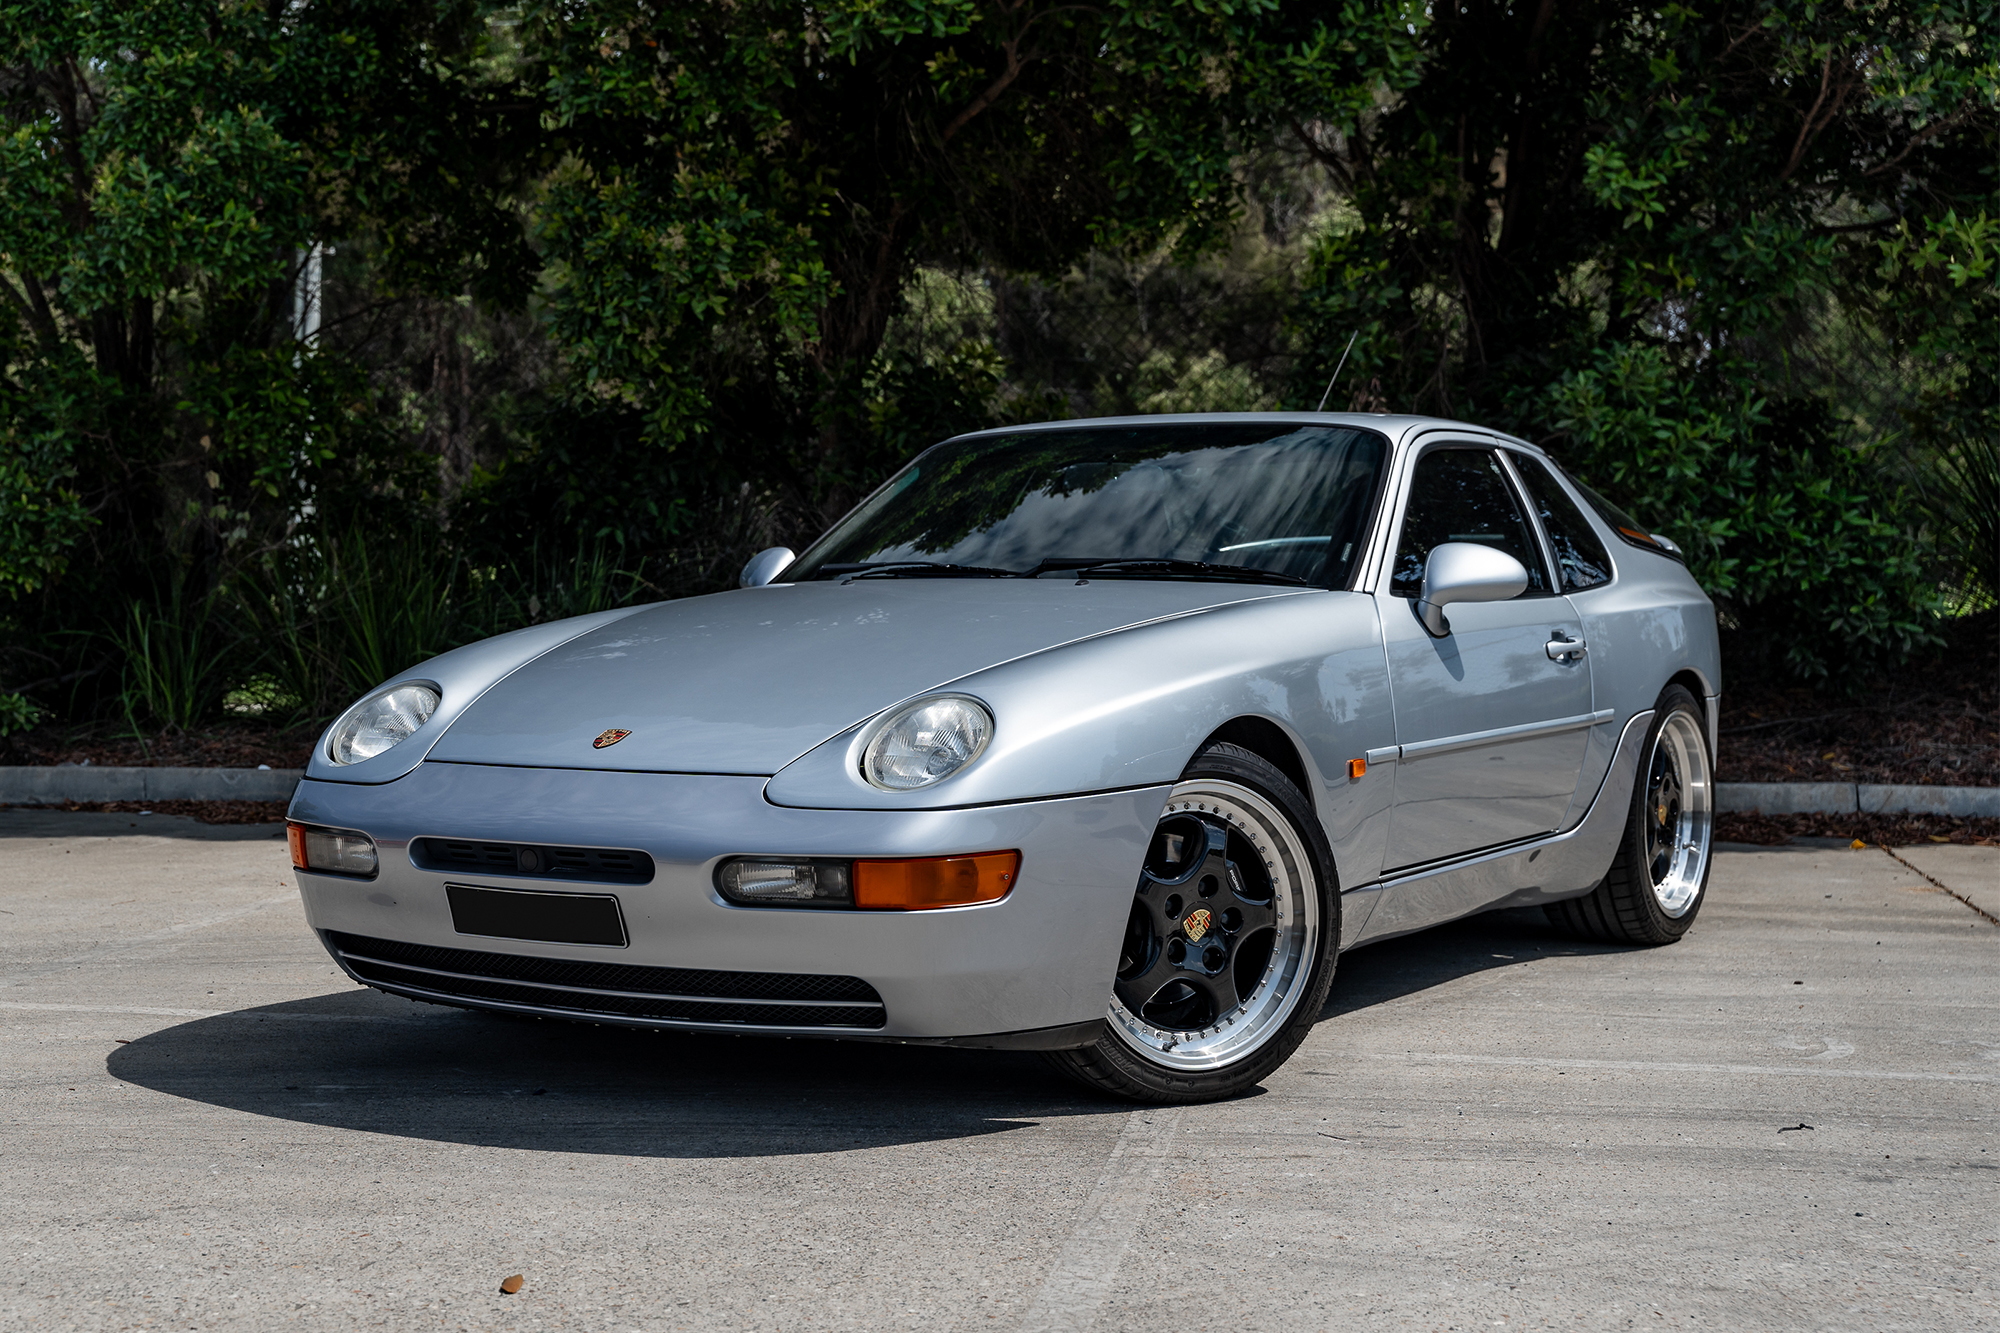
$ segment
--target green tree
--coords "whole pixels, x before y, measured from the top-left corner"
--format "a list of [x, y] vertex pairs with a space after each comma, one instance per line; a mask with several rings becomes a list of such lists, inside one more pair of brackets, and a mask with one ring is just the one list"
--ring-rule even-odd
[[[1347, 19], [1367, 40], [1298, 51], [1277, 0], [1221, 0], [1195, 5], [1129, 0], [1086, 6], [1038, 0], [848, 0], [805, 8], [765, 0], [714, 6], [611, 0], [586, 6], [537, 4], [525, 11], [524, 50], [546, 72], [545, 99], [569, 155], [547, 185], [541, 235], [549, 263], [553, 327], [575, 374], [575, 392], [596, 406], [592, 434], [626, 443], [592, 469], [577, 446], [554, 454], [572, 506], [648, 476], [642, 521], [671, 528], [716, 485], [775, 484], [815, 520], [837, 510], [901, 456], [908, 433], [883, 420], [883, 404], [939, 401], [937, 370], [878, 356], [920, 262], [1058, 273], [1095, 245], [1201, 243], [1234, 209], [1234, 130], [1249, 114], [1242, 66], [1260, 53], [1314, 67], [1317, 83], [1364, 102], [1383, 80], [1383, 61], [1409, 44], [1405, 5], [1348, 6]], [[990, 390], [989, 362], [976, 354], [945, 358], [964, 372], [962, 425]]]
[[[1843, 6], [1743, 0], [1706, 4], [1456, 2], [1432, 8], [1416, 80], [1406, 95], [1380, 108], [1323, 107], [1313, 95], [1292, 96], [1294, 139], [1339, 182], [1353, 210], [1327, 230], [1303, 322], [1312, 343], [1335, 348], [1357, 330], [1350, 402], [1481, 417], [1547, 442], [1594, 481], [1690, 546], [1703, 581], [1745, 616], [1784, 597], [1826, 597], [1843, 608], [1788, 649], [1794, 670], [1822, 671], [1837, 643], [1893, 659], [1925, 634], [1930, 574], [1909, 554], [1917, 520], [1900, 509], [1879, 445], [1913, 440], [1921, 405], [1993, 398], [1991, 280], [1955, 282], [1926, 258], [1925, 237], [1985, 226], [1995, 198], [1995, 136], [2000, 127], [2000, 31], [1992, 5], [1947, 0], [1871, 0]], [[1931, 308], [1908, 308], [1919, 286]]]
[[383, 291], [475, 288], [519, 297], [534, 272], [508, 193], [534, 164], [532, 107], [508, 108], [504, 81], [490, 77], [485, 25], [469, 4], [334, 3], [296, 6], [154, 0], [129, 5], [11, 4], [0, 6], [0, 444], [0, 476], [19, 500], [0, 529], [0, 588], [18, 597], [61, 574], [79, 540], [97, 545], [93, 571], [130, 590], [136, 578], [191, 575], [206, 586], [221, 576], [227, 546], [279, 532], [325, 484], [327, 466], [379, 450], [385, 440], [367, 385], [330, 338], [309, 338], [297, 320], [300, 268], [313, 246], [354, 238], [372, 244]]

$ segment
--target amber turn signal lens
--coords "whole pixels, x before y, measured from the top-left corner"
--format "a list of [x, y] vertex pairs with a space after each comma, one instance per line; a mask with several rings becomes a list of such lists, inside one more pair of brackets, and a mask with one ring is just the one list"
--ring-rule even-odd
[[308, 868], [305, 846], [306, 827], [296, 823], [287, 823], [287, 839], [292, 863], [295, 869], [304, 870]]
[[951, 857], [856, 861], [853, 868], [853, 901], [858, 908], [885, 910], [913, 910], [969, 905], [1003, 899], [1016, 884], [1021, 857], [1017, 850]]
[[1365, 758], [1349, 759], [1347, 767], [1350, 780], [1357, 780], [1365, 776], [1367, 768], [1367, 762]]

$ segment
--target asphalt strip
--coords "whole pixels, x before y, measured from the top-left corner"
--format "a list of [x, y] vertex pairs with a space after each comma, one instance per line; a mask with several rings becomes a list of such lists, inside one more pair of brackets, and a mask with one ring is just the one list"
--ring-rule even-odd
[[[1844, 1069], [1822, 1066], [1774, 1066], [1676, 1062], [1660, 1062], [1415, 1052], [1397, 1053], [1371, 1053], [1367, 1058], [1412, 1062], [1465, 1064], [1491, 1066], [1674, 1073], [1704, 1073], [1738, 1075], [1773, 1075], [1872, 1080], [1992, 1084], [2000, 1081], [2000, 1077], [1946, 1073]], [[1308, 1071], [1309, 1076], [1339, 1077], [1325, 1071]]]
[[96, 961], [168, 941], [281, 904], [298, 902], [300, 894], [295, 890], [191, 921], [180, 923], [131, 939], [112, 942], [81, 954], [45, 962], [15, 973], [1, 980], [0, 984], [11, 985], [69, 967]]
[[110, 1014], [208, 1019], [229, 1016], [239, 1016], [263, 1021], [272, 1019], [288, 1022], [360, 1022], [373, 1023], [410, 1021], [402, 1015], [346, 1014], [306, 1014], [260, 1011], [255, 1009], [214, 1011], [201, 1009], [114, 1005], [93, 1005], [0, 1001], [0, 1010], [32, 1011], [89, 1014]]
[[1020, 1333], [1077, 1333], [1090, 1327], [1105, 1300], [1137, 1226], [1155, 1200], [1182, 1111], [1176, 1106], [1133, 1110], [1119, 1136], [1101, 1180], [1072, 1227], [1060, 1253], [1018, 1326]]

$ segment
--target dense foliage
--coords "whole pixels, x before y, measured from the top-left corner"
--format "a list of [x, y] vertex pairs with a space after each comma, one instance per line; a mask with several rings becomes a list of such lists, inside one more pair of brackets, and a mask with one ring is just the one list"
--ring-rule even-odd
[[1897, 661], [1931, 632], [1939, 570], [1921, 547], [1922, 517], [1889, 459], [1966, 456], [2000, 429], [1996, 203], [1996, 15], [1991, 6], [1912, 0], [1836, 5], [1762, 4], [1515, 6], [1474, 1], [1436, 7], [1423, 38], [1422, 79], [1386, 109], [1295, 126], [1300, 142], [1341, 181], [1354, 215], [1320, 245], [1308, 319], [1322, 347], [1358, 329], [1354, 404], [1421, 408], [1498, 422], [1538, 441], [1689, 547], [1704, 584], [1802, 673], [1823, 673], [1831, 662]]
[[1941, 0], [1815, 5], [1229, 0], [844, 0], [808, 8], [778, 3], [145, 0], [121, 6], [0, 0], [0, 736], [44, 712], [186, 727], [224, 707], [313, 715], [416, 657], [497, 629], [620, 600], [718, 587], [755, 544], [808, 537], [911, 451], [964, 427], [1058, 413], [1310, 404], [1351, 335], [1339, 406], [1445, 412], [1514, 428], [1683, 542], [1707, 587], [1793, 673], [1897, 658], [1996, 589], [2000, 48], [1992, 6]]

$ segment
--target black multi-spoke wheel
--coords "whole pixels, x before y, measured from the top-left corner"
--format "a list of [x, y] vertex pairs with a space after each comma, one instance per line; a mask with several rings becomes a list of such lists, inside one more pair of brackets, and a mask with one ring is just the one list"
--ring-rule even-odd
[[1714, 795], [1709, 752], [1699, 704], [1688, 690], [1675, 684], [1662, 693], [1641, 757], [1627, 827], [1610, 870], [1591, 895], [1550, 905], [1547, 912], [1553, 922], [1585, 938], [1621, 943], [1662, 944], [1678, 940], [1690, 927], [1703, 900], [1711, 861]]
[[1218, 743], [1199, 755], [1166, 803], [1143, 860], [1113, 982], [1107, 1034], [1090, 1048], [1051, 1054], [1058, 1066], [1104, 1090], [1148, 1101], [1197, 1101], [1230, 1095], [1258, 1081], [1286, 1059], [1313, 1023], [1330, 984], [1338, 941], [1338, 902], [1326, 840], [1303, 795], [1275, 766], [1238, 746]]

